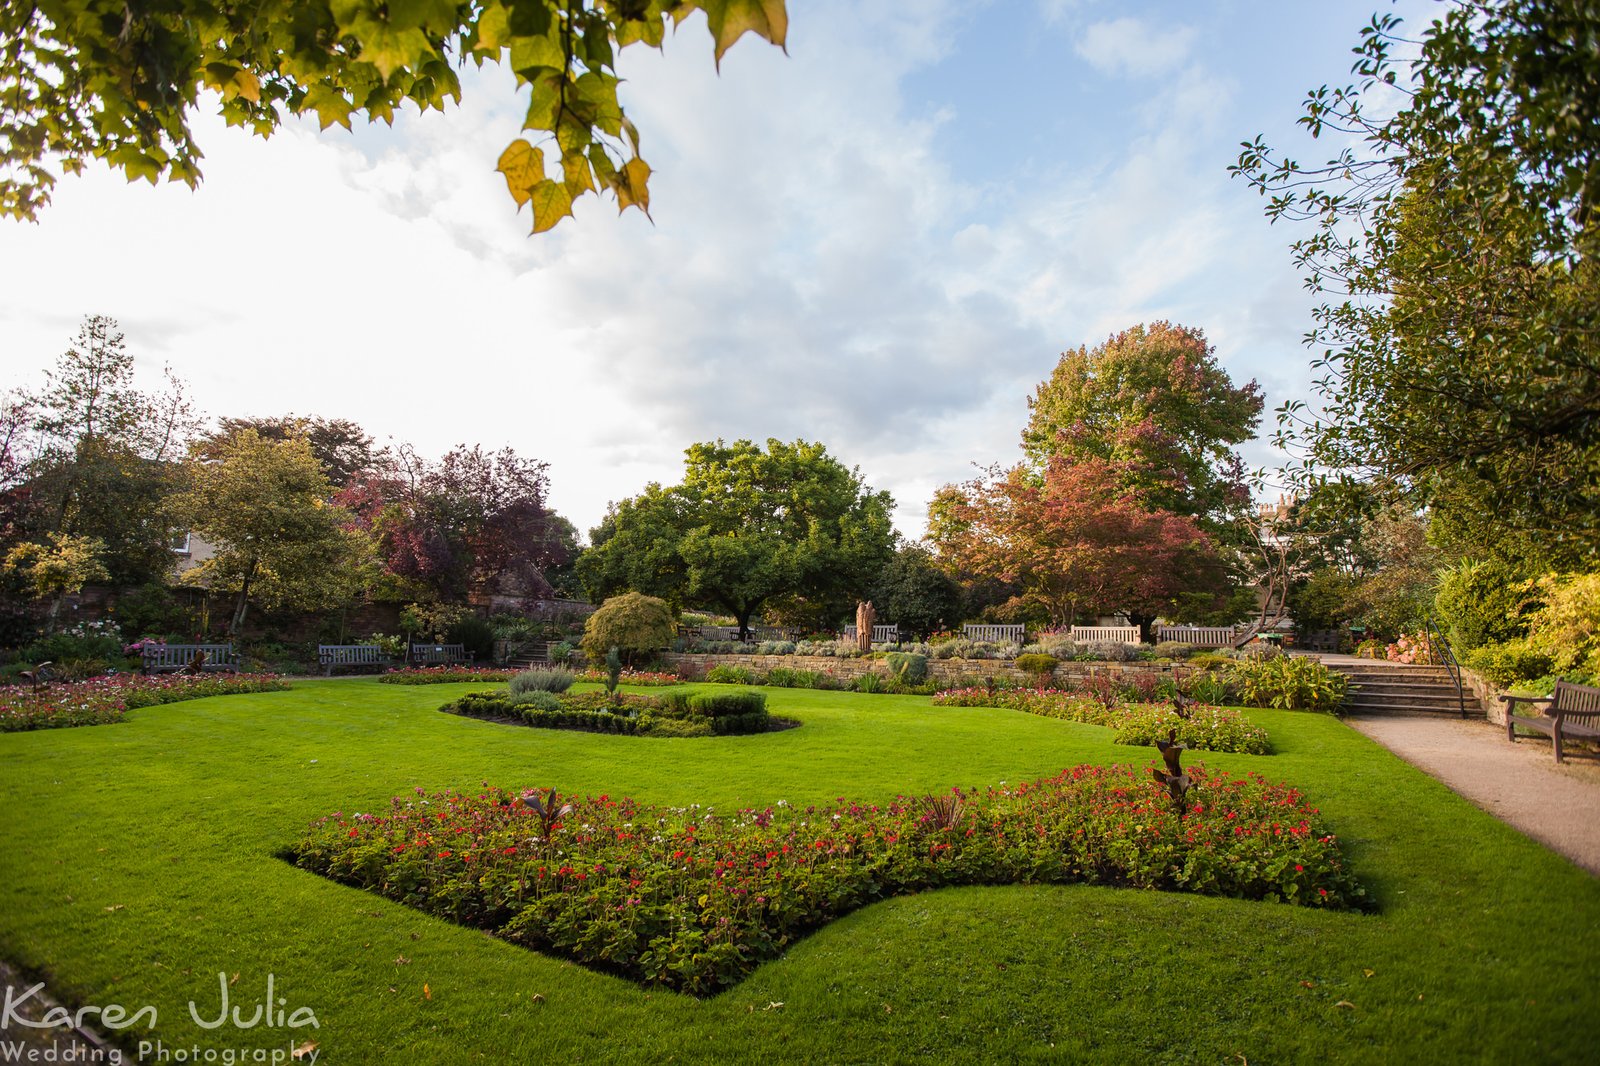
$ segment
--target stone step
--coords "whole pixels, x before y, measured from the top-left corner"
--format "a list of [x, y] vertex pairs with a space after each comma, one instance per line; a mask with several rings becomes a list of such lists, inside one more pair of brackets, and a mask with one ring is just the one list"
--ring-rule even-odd
[[[1448, 707], [1422, 707], [1409, 705], [1380, 703], [1359, 705], [1347, 703], [1342, 712], [1350, 716], [1427, 717], [1459, 717], [1461, 712], [1453, 699]], [[1466, 715], [1470, 718], [1485, 718], [1484, 713], [1474, 700], [1468, 699], [1466, 706]]]

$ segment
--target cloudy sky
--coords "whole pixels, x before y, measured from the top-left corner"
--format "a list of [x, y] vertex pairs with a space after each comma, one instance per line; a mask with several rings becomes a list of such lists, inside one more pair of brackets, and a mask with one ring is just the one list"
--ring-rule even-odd
[[[678, 481], [685, 446], [709, 438], [814, 439], [897, 499], [899, 529], [919, 536], [931, 491], [982, 464], [1015, 460], [1028, 397], [1064, 350], [1158, 318], [1203, 328], [1235, 381], [1260, 380], [1271, 407], [1308, 389], [1308, 302], [1286, 252], [1295, 232], [1267, 225], [1257, 196], [1225, 173], [1241, 142], [1260, 132], [1318, 162], [1330, 153], [1295, 136], [1305, 89], [1348, 80], [1352, 46], [1375, 0], [1217, 0], [1203, 4], [1052, 0], [792, 0], [788, 54], [747, 37], [713, 70], [709, 37], [698, 15], [668, 40], [664, 55], [633, 47], [622, 62], [624, 104], [643, 133], [655, 221], [589, 196], [554, 232], [532, 238], [493, 167], [525, 107], [504, 69], [466, 75], [462, 107], [351, 133], [295, 123], [267, 142], [197, 117], [206, 178], [200, 189], [129, 183], [102, 168], [63, 182], [37, 224], [0, 223], [0, 386], [37, 385], [88, 313], [115, 316], [150, 388], [170, 363], [210, 416], [293, 413], [343, 417], [435, 456], [458, 442], [505, 446], [550, 463], [553, 505], [584, 530], [650, 480]], [[1424, 0], [1400, 5], [1415, 26], [1428, 16]], [[1276, 461], [1261, 443], [1248, 451], [1254, 466]]]

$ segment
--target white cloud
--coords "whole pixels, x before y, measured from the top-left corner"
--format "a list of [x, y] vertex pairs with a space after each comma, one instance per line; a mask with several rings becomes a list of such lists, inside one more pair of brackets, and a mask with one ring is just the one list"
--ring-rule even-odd
[[1029, 394], [1064, 349], [1159, 316], [1207, 327], [1237, 379], [1284, 355], [1302, 329], [1283, 301], [1298, 304], [1280, 234], [1262, 224], [1255, 199], [1227, 180], [1215, 145], [1240, 139], [1220, 123], [1232, 83], [1195, 58], [1190, 30], [1149, 31], [1127, 17], [1088, 27], [1079, 44], [1117, 73], [1180, 72], [1129, 94], [1111, 154], [1032, 159], [1024, 177], [971, 180], [962, 153], [961, 110], [1013, 104], [1046, 110], [1053, 101], [1016, 98], [994, 70], [995, 95], [955, 108], [902, 98], [905, 76], [947, 57], [984, 24], [954, 0], [862, 6], [839, 1], [796, 8], [787, 56], [750, 38], [729, 52], [718, 77], [698, 18], [669, 38], [665, 56], [630, 49], [623, 94], [653, 168], [651, 221], [590, 197], [554, 232], [530, 239], [493, 165], [519, 128], [521, 107], [503, 70], [467, 73], [464, 107], [350, 135], [295, 126], [267, 143], [205, 121], [197, 132], [209, 155], [202, 189], [130, 187], [102, 169], [64, 183], [38, 227], [0, 223], [0, 323], [7, 384], [29, 382], [67, 345], [84, 313], [114, 314], [145, 365], [170, 360], [211, 415], [297, 411], [347, 417], [435, 454], [460, 441], [507, 445], [551, 463], [555, 506], [587, 530], [608, 502], [680, 476], [683, 448], [705, 438], [814, 438], [898, 499], [900, 528], [916, 535], [933, 487], [972, 475], [971, 462], [1014, 461]]
[[1130, 17], [1094, 22], [1086, 27], [1075, 43], [1075, 50], [1096, 69], [1106, 74], [1139, 77], [1147, 77], [1172, 71], [1182, 65], [1190, 53], [1195, 37], [1193, 29], [1186, 27], [1157, 28], [1147, 21]]

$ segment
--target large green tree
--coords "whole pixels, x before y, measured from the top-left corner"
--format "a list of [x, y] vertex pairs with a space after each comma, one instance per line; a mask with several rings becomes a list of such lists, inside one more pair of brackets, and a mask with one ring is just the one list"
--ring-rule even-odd
[[0, 510], [12, 540], [48, 545], [56, 535], [97, 541], [106, 579], [122, 586], [164, 580], [172, 565], [171, 543], [176, 523], [164, 504], [177, 485], [177, 461], [196, 423], [183, 388], [169, 373], [167, 389], [154, 394], [136, 387], [133, 358], [114, 319], [88, 315], [72, 345], [58, 358], [43, 387], [22, 393], [9, 404], [0, 432], [8, 438], [0, 485]]
[[529, 95], [522, 127], [541, 141], [513, 140], [498, 163], [517, 206], [531, 205], [534, 232], [546, 230], [571, 213], [572, 201], [587, 192], [611, 191], [620, 207], [648, 208], [648, 166], [639, 155], [639, 133], [625, 115], [617, 97], [616, 54], [622, 48], [638, 42], [660, 48], [667, 27], [704, 10], [718, 59], [746, 31], [783, 45], [788, 24], [784, 0], [169, 0], [34, 0], [0, 7], [0, 212], [32, 219], [48, 201], [56, 175], [52, 168], [75, 173], [96, 157], [134, 178], [199, 182], [201, 152], [191, 136], [189, 117], [204, 89], [216, 93], [225, 121], [269, 136], [287, 115], [315, 115], [323, 128], [356, 120], [392, 122], [395, 110], [409, 103], [423, 111], [461, 100], [460, 63], [503, 63]]
[[188, 518], [192, 529], [215, 548], [215, 555], [184, 575], [185, 580], [234, 595], [234, 607], [226, 631], [237, 636], [252, 602], [310, 610], [342, 607], [357, 599], [373, 571], [370, 545], [354, 527], [349, 513], [329, 503], [333, 489], [305, 438], [274, 441], [245, 429], [192, 464], [189, 488], [176, 500], [178, 512]]
[[755, 612], [766, 606], [782, 608], [788, 617], [811, 624], [830, 624], [856, 598], [865, 595], [894, 550], [890, 495], [867, 488], [857, 470], [842, 466], [820, 443], [769, 441], [765, 450], [749, 441], [697, 443], [688, 449], [683, 482], [670, 488], [651, 483], [641, 495], [614, 505], [591, 535], [593, 547], [579, 560], [579, 573], [596, 600], [629, 589], [664, 598], [680, 606], [705, 606], [732, 614], [744, 635]]
[[1092, 457], [1115, 464], [1149, 506], [1217, 522], [1249, 501], [1242, 462], [1233, 447], [1252, 439], [1264, 404], [1256, 382], [1235, 386], [1200, 329], [1160, 321], [1122, 331], [1092, 349], [1083, 347], [1064, 353], [1048, 379], [1038, 387], [1029, 402], [1031, 415], [1022, 435], [1023, 450], [1040, 471], [1054, 455], [1074, 461]]
[[1303, 167], [1256, 140], [1246, 145], [1235, 170], [1269, 198], [1268, 216], [1312, 222], [1316, 228], [1293, 247], [1311, 289], [1326, 296], [1308, 340], [1317, 354], [1317, 403], [1289, 402], [1279, 411], [1281, 443], [1299, 450], [1302, 483], [1333, 476], [1364, 480], [1432, 507], [1436, 520], [1482, 545], [1509, 539], [1544, 566], [1586, 564], [1600, 554], [1600, 199], [1600, 11], [1591, 0], [1454, 0], [1423, 34], [1408, 71], [1395, 57], [1400, 20], [1377, 16], [1362, 33], [1357, 83], [1310, 93], [1301, 122], [1315, 135], [1336, 135], [1350, 145], [1324, 165]]

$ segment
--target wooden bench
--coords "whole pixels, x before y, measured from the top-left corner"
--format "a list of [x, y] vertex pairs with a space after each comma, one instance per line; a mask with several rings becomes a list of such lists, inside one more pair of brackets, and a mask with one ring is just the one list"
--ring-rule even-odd
[[410, 648], [409, 661], [415, 666], [463, 665], [472, 663], [472, 654], [466, 651], [463, 644], [411, 644]]
[[382, 667], [387, 665], [389, 660], [379, 645], [319, 645], [318, 650], [319, 665], [323, 667], [327, 675], [331, 676], [332, 669], [336, 666], [371, 666]]
[[1070, 627], [1069, 638], [1076, 643], [1094, 643], [1099, 642], [1133, 644], [1141, 643], [1139, 626], [1074, 626]]
[[146, 644], [141, 651], [141, 662], [144, 673], [174, 672], [197, 669], [208, 672], [217, 671], [239, 672], [240, 663], [232, 644]]
[[997, 643], [1012, 643], [1021, 644], [1025, 643], [1025, 627], [1021, 625], [998, 625], [968, 624], [963, 626], [963, 636], [966, 640]]
[[[1565, 739], [1600, 741], [1600, 689], [1558, 680], [1550, 697], [1502, 696], [1506, 706], [1506, 722], [1508, 739], [1515, 743], [1515, 728], [1520, 725], [1536, 730], [1552, 737], [1557, 764], [1564, 760], [1563, 743]], [[1540, 717], [1514, 714], [1517, 703], [1546, 704]]]

